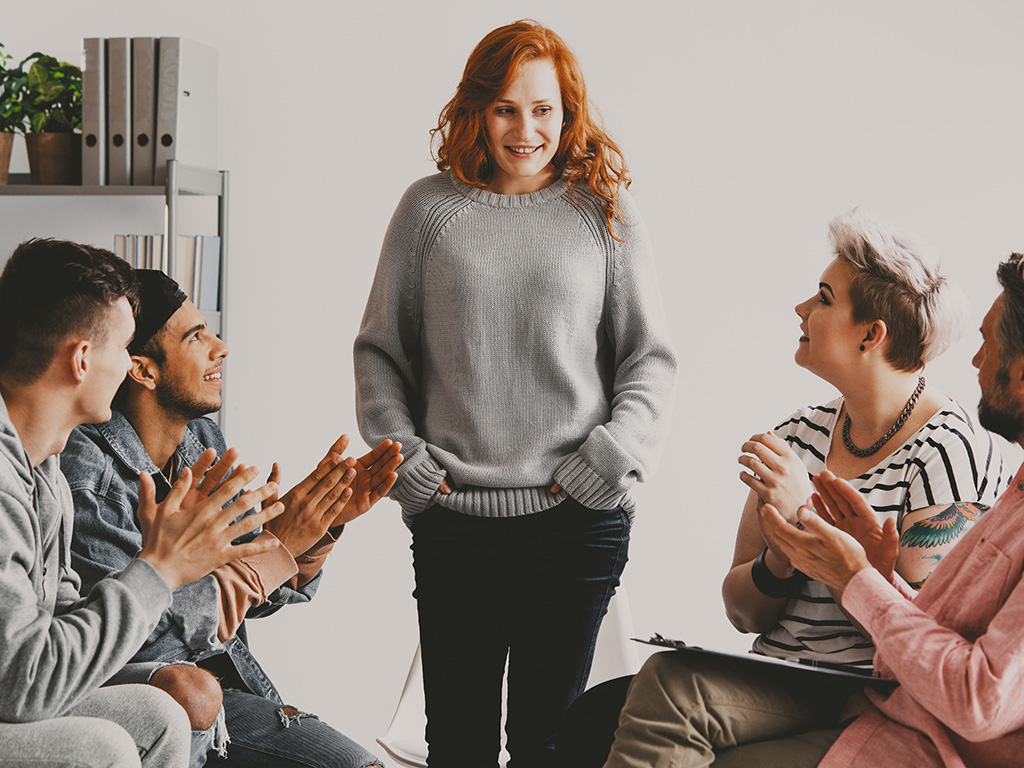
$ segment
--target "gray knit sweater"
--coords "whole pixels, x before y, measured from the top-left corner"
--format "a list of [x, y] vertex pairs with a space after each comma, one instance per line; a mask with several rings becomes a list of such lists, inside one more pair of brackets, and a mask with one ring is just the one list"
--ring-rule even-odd
[[33, 469], [0, 397], [0, 722], [28, 722], [56, 717], [118, 672], [146, 639], [171, 601], [170, 589], [160, 575], [147, 562], [137, 559], [121, 572], [99, 582], [84, 599], [79, 596], [79, 578], [71, 568], [70, 547], [74, 516], [70, 489], [59, 468], [59, 458], [53, 455]]
[[[588, 508], [632, 507], [630, 485], [645, 478], [654, 465], [668, 427], [676, 369], [646, 232], [629, 193], [622, 191], [620, 204], [629, 226], [616, 226], [621, 243], [609, 236], [602, 210], [587, 189], [569, 191], [562, 180], [532, 194], [505, 196], [468, 186], [445, 172], [416, 181], [403, 196], [389, 226], [355, 348], [358, 418], [363, 438], [372, 445], [385, 438], [402, 441], [404, 460], [391, 496], [400, 503], [407, 522], [433, 499], [467, 515], [507, 517], [537, 512], [557, 504], [567, 493]], [[443, 497], [437, 489], [446, 475], [454, 492]], [[548, 491], [555, 481], [564, 489], [557, 495]]]

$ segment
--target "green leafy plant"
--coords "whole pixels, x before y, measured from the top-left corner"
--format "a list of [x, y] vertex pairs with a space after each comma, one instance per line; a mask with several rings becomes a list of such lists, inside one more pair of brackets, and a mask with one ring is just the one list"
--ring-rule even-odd
[[26, 120], [21, 100], [21, 89], [24, 83], [24, 74], [19, 67], [11, 68], [8, 62], [13, 58], [3, 50], [4, 45], [0, 42], [0, 132], [8, 133], [13, 132], [23, 132]]
[[[18, 87], [21, 107], [32, 133], [70, 133], [82, 127], [82, 73], [80, 68], [47, 55], [36, 52], [27, 57], [19, 66], [15, 82]], [[26, 64], [31, 63], [26, 72]]]

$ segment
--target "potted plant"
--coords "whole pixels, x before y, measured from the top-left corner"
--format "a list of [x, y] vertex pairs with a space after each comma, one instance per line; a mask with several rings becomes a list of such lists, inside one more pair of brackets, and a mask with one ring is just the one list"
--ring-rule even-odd
[[8, 67], [8, 62], [12, 57], [3, 50], [4, 45], [0, 42], [0, 186], [7, 183], [14, 133], [23, 131], [25, 119], [19, 95], [20, 87], [18, 79], [21, 74], [20, 69]]
[[28, 128], [26, 141], [33, 184], [81, 184], [82, 134], [74, 132], [82, 126], [82, 73], [80, 68], [47, 55], [35, 52], [20, 63], [16, 80], [20, 86], [20, 103]]

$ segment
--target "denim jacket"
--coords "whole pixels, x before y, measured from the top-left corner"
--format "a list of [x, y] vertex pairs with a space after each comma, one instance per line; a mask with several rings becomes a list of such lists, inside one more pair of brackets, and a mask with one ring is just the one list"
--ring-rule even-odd
[[[135, 429], [121, 412], [114, 408], [112, 420], [102, 424], [81, 426], [74, 430], [61, 457], [61, 468], [70, 484], [76, 513], [71, 559], [83, 582], [83, 594], [106, 575], [122, 570], [142, 549], [142, 537], [136, 515], [140, 472], [147, 472], [155, 479], [158, 501], [165, 497], [170, 487], [147, 453]], [[231, 640], [221, 644], [217, 636], [220, 617], [218, 585], [211, 575], [173, 591], [172, 603], [129, 666], [116, 677], [117, 682], [146, 682], [155, 669], [168, 663], [198, 663], [224, 653], [250, 692], [282, 703], [277, 690], [248, 648], [244, 621]], [[189, 422], [175, 458], [183, 466], [191, 466], [207, 448], [214, 447], [219, 457], [227, 448], [219, 427], [205, 416]], [[285, 585], [272, 592], [265, 603], [248, 611], [249, 618], [266, 616], [288, 603], [308, 602], [315, 593], [322, 574], [297, 590]]]

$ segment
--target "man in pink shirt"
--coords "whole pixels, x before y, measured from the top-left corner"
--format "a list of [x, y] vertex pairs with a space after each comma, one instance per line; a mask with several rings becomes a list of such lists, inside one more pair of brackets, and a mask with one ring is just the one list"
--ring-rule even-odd
[[[898, 544], [894, 528], [880, 526], [862, 495], [827, 471], [814, 478], [817, 515], [806, 507], [799, 510], [797, 526], [789, 523], [769, 504], [762, 507], [762, 529], [802, 573], [827, 585], [839, 597], [843, 609], [876, 645], [875, 670], [901, 684], [891, 692], [859, 689], [834, 714], [807, 704], [821, 692], [807, 691], [807, 697], [776, 694], [769, 678], [735, 682], [727, 695], [701, 682], [715, 670], [692, 669], [685, 673], [669, 654], [658, 654], [670, 661], [646, 665], [631, 688], [606, 768], [729, 766], [852, 768], [891, 766], [974, 768], [1020, 765], [1024, 759], [1024, 522], [1024, 467], [1020, 468], [1010, 488], [945, 557], [917, 594], [893, 571]], [[1024, 446], [1024, 256], [1015, 253], [997, 269], [1003, 290], [983, 320], [983, 344], [974, 359], [982, 392], [979, 415], [982, 426]]]

